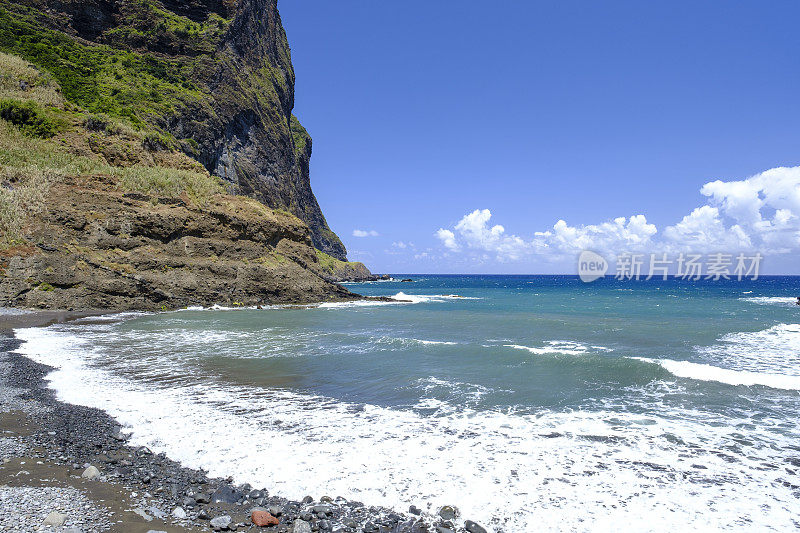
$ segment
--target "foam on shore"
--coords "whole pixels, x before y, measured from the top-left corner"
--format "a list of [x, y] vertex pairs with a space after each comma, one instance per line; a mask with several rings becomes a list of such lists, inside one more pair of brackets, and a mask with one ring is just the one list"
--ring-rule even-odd
[[[329, 494], [405, 510], [410, 503], [431, 511], [442, 504], [456, 504], [469, 518], [503, 531], [562, 530], [617, 530], [621, 526], [636, 531], [733, 528], [792, 529], [796, 515], [796, 497], [791, 486], [800, 480], [782, 467], [788, 449], [796, 444], [797, 424], [782, 420], [763, 420], [753, 428], [749, 421], [732, 419], [720, 424], [716, 413], [668, 408], [643, 415], [602, 409], [564, 412], [548, 410], [528, 415], [481, 410], [424, 396], [416, 408], [394, 409], [281, 390], [237, 386], [219, 381], [213, 376], [195, 376], [192, 361], [165, 356], [152, 358], [122, 374], [108, 364], [109, 355], [95, 340], [115, 334], [110, 324], [81, 326], [65, 325], [17, 330], [25, 356], [57, 368], [47, 377], [61, 400], [106, 410], [132, 431], [132, 442], [163, 452], [191, 467], [208, 469], [212, 476], [233, 475], [237, 482], [249, 482], [290, 498]], [[451, 387], [482, 393], [468, 384], [432, 379], [422, 386]], [[746, 424], [751, 444], [741, 444], [741, 424]], [[642, 397], [656, 393], [646, 388], [636, 392]], [[438, 405], [434, 416], [420, 411]]]

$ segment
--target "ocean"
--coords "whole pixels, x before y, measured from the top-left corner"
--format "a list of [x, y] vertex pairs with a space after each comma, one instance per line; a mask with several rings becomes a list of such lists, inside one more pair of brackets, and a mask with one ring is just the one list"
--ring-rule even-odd
[[587, 285], [573, 276], [420, 276], [412, 284], [389, 281], [347, 285], [356, 293], [396, 297], [394, 302], [372, 301], [258, 309], [193, 309], [162, 313], [129, 313], [17, 331], [24, 355], [57, 368], [48, 377], [60, 400], [105, 409], [129, 429], [133, 441], [185, 463], [290, 498], [331, 495], [405, 511], [412, 504], [432, 513], [443, 504], [458, 506], [463, 516], [496, 531], [519, 532], [538, 530], [786, 530], [800, 528], [800, 305], [800, 277], [766, 277], [755, 281], [617, 280], [608, 277]]

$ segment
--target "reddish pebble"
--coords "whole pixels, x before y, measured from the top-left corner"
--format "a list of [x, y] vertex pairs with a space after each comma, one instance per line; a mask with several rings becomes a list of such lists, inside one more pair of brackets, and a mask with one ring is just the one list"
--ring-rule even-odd
[[268, 512], [264, 511], [257, 510], [253, 510], [251, 514], [251, 519], [253, 524], [260, 527], [277, 525], [279, 524], [279, 520]]

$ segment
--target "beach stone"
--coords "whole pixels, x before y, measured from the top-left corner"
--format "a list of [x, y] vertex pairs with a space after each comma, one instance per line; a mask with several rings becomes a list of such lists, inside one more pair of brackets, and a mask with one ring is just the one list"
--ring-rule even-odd
[[408, 512], [413, 515], [417, 515], [418, 516], [420, 515], [422, 511], [414, 505], [411, 505]]
[[297, 519], [293, 522], [291, 533], [311, 533], [311, 527], [309, 523], [299, 519]]
[[470, 520], [466, 520], [464, 526], [466, 530], [470, 533], [487, 533], [486, 529], [474, 522]]
[[149, 515], [147, 513], [144, 509], [140, 508], [138, 508], [133, 510], [133, 512], [142, 518], [146, 521], [152, 521], [153, 518]]
[[160, 530], [148, 530], [147, 533], [167, 533], [166, 531]]
[[232, 519], [229, 515], [224, 515], [213, 518], [210, 522], [211, 527], [215, 529], [226, 529], [231, 525]]
[[275, 505], [268, 507], [268, 512], [274, 516], [281, 516], [283, 513], [283, 509], [279, 506]]
[[44, 526], [48, 526], [59, 527], [63, 526], [67, 518], [67, 514], [59, 513], [54, 511], [48, 514], [43, 523]]
[[100, 473], [99, 469], [94, 466], [90, 466], [84, 470], [81, 477], [87, 479], [92, 480], [96, 479], [100, 477]]
[[438, 514], [442, 519], [447, 520], [454, 520], [458, 517], [460, 513], [457, 507], [453, 506], [445, 505], [439, 509]]
[[197, 503], [202, 504], [206, 504], [210, 503], [210, 496], [206, 494], [202, 493], [198, 493], [194, 498]]
[[185, 519], [187, 516], [186, 511], [181, 507], [176, 507], [171, 513], [174, 518], [179, 519]]
[[237, 503], [242, 498], [242, 494], [236, 491], [227, 485], [221, 485], [211, 496], [211, 503], [225, 503], [230, 504]]
[[280, 520], [268, 512], [261, 510], [253, 510], [251, 513], [251, 520], [254, 525], [261, 527], [278, 525]]
[[311, 503], [315, 500], [310, 496], [307, 496], [302, 499], [302, 503], [306, 504]]
[[320, 499], [321, 502], [326, 503], [332, 503], [333, 501], [333, 499], [329, 496], [322, 496]]
[[166, 518], [166, 513], [164, 512], [160, 509], [154, 506], [150, 506], [147, 510], [149, 514], [159, 519], [162, 519]]

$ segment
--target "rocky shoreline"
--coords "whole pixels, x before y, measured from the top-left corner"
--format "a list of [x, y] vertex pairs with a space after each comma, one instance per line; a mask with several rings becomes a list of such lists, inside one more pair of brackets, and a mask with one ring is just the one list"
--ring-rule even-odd
[[[301, 501], [288, 500], [258, 487], [233, 484], [232, 479], [210, 478], [205, 472], [184, 467], [162, 454], [155, 454], [146, 448], [127, 445], [127, 436], [115, 420], [103, 411], [59, 402], [44, 378], [52, 369], [13, 352], [22, 343], [0, 325], [0, 500], [0, 529], [11, 531], [39, 530], [84, 533], [104, 531], [148, 532], [211, 531], [257, 531], [289, 533], [331, 532], [398, 533], [425, 533], [486, 532], [481, 526], [470, 521], [461, 523], [458, 510], [447, 506], [429, 515], [412, 506], [406, 515], [385, 508], [371, 507], [333, 495], [309, 495]], [[24, 320], [30, 325], [41, 325], [43, 315], [34, 313]], [[21, 315], [12, 327], [20, 327]]]

